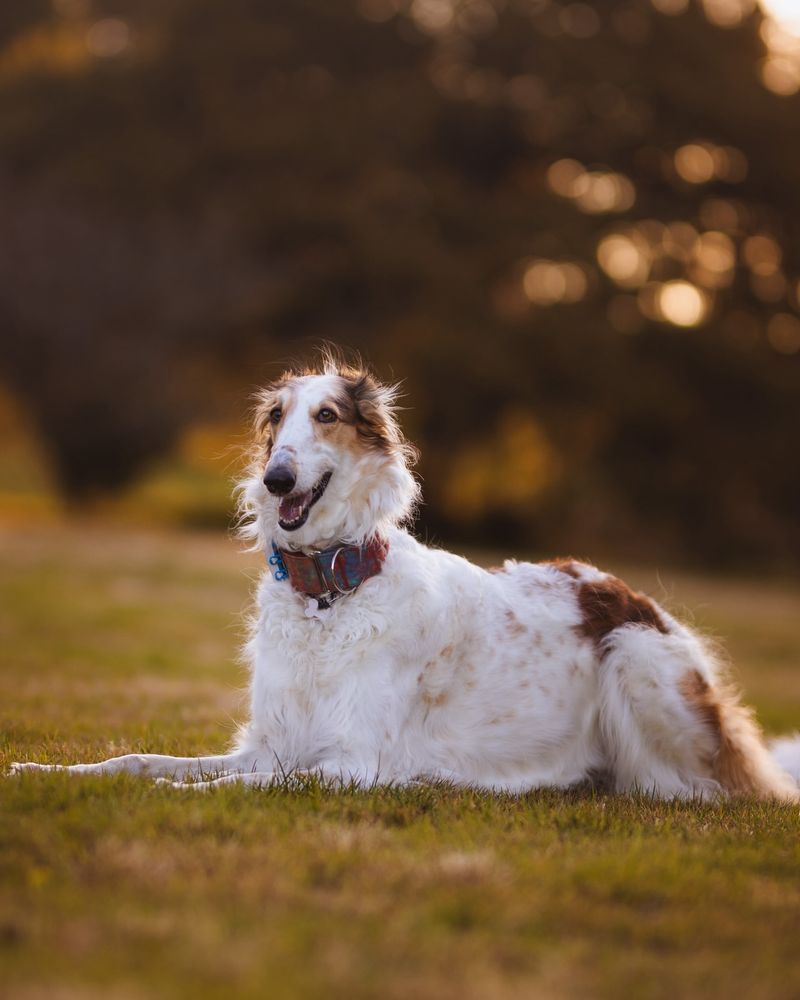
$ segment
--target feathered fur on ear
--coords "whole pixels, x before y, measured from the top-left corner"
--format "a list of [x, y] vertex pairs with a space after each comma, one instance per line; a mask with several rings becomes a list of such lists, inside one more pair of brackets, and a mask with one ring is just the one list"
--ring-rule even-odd
[[362, 441], [370, 447], [387, 454], [398, 454], [408, 466], [414, 465], [418, 457], [417, 449], [405, 439], [396, 416], [397, 408], [398, 385], [385, 386], [380, 383], [364, 367], [357, 370], [346, 368], [337, 372], [343, 386], [343, 392], [338, 401], [343, 413], [349, 421], [353, 423]]

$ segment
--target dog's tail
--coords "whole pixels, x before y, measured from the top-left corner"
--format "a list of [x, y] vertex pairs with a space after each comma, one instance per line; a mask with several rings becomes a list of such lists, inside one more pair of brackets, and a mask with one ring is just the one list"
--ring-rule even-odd
[[777, 739], [770, 742], [769, 748], [775, 762], [800, 785], [800, 732], [790, 736]]

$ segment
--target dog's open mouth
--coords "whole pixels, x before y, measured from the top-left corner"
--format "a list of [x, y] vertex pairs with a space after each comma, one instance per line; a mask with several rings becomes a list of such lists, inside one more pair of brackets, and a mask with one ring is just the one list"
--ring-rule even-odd
[[310, 511], [313, 506], [322, 496], [332, 476], [332, 472], [327, 472], [313, 488], [309, 491], [284, 497], [279, 501], [278, 516], [278, 521], [281, 528], [286, 531], [293, 531], [298, 529], [306, 523]]

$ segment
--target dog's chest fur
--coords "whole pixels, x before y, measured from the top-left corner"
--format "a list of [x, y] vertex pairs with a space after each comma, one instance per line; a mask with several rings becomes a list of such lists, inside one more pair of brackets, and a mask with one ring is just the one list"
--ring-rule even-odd
[[266, 576], [259, 589], [258, 614], [247, 649], [253, 672], [250, 741], [256, 739], [287, 767], [310, 767], [328, 759], [343, 769], [378, 768], [384, 774], [450, 770], [473, 775], [476, 781], [490, 774], [530, 781], [532, 760], [551, 777], [579, 776], [597, 754], [595, 726], [596, 661], [591, 646], [576, 632], [580, 617], [569, 579], [549, 566], [508, 563], [502, 572], [490, 573], [448, 553], [423, 547], [402, 530], [393, 530], [384, 571], [318, 619], [306, 617], [306, 604], [289, 586]]

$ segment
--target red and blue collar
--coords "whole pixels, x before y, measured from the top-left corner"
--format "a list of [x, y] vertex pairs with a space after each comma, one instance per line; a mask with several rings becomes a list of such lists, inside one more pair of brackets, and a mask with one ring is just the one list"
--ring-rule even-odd
[[380, 573], [389, 548], [388, 542], [382, 538], [376, 537], [362, 545], [340, 545], [307, 553], [278, 548], [274, 542], [268, 561], [273, 570], [273, 576], [277, 581], [288, 580], [295, 591], [308, 597], [316, 599], [320, 610], [327, 608], [335, 601], [357, 589], [365, 580]]

